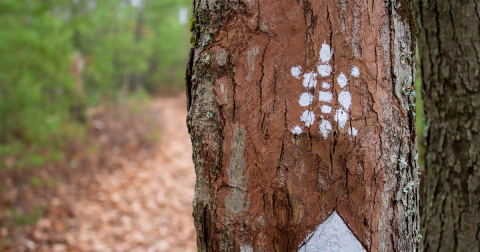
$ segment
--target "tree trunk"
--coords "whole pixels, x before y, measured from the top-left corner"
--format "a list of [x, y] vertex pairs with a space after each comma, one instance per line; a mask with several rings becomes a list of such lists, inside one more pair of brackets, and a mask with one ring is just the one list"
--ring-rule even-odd
[[436, 1], [421, 1], [418, 9], [421, 22], [421, 30], [419, 39], [426, 122], [426, 139], [425, 198], [423, 212], [424, 251], [480, 251], [479, 232], [480, 219], [479, 196], [480, 156], [479, 139], [480, 112], [476, 111], [480, 105], [479, 81], [480, 57], [480, 16], [479, 1], [469, 0], [453, 1], [440, 0]]
[[194, 0], [191, 25], [193, 46], [187, 69], [188, 125], [193, 147], [193, 159], [197, 176], [194, 202], [194, 216], [199, 251], [316, 251], [350, 249], [372, 251], [415, 251], [419, 238], [418, 188], [413, 82], [414, 76], [413, 39], [416, 27], [412, 18], [411, 2], [406, 0], [391, 2], [367, 0], [281, 1], [252, 0], [237, 1]]

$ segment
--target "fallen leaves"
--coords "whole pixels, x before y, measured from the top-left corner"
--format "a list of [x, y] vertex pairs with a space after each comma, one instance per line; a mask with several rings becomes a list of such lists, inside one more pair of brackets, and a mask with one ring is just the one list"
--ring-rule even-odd
[[[154, 101], [151, 108], [151, 114], [155, 119], [154, 124], [161, 128], [161, 142], [140, 159], [129, 158], [129, 153], [139, 151], [141, 144], [135, 140], [137, 131], [121, 132], [121, 128], [117, 129], [118, 134], [117, 151], [112, 151], [108, 160], [97, 163], [114, 167], [114, 169], [86, 169], [84, 174], [77, 174], [73, 180], [83, 181], [80, 183], [60, 183], [56, 189], [56, 195], [48, 200], [49, 210], [34, 226], [16, 229], [21, 233], [12, 234], [5, 228], [0, 228], [0, 236], [10, 237], [16, 241], [7, 251], [145, 251], [153, 252], [160, 251], [196, 251], [195, 234], [193, 223], [191, 202], [194, 195], [195, 174], [191, 157], [191, 145], [185, 121], [186, 114], [185, 99], [182, 95], [177, 97], [163, 98]], [[110, 124], [98, 118], [93, 127], [101, 141], [108, 143], [113, 136], [104, 134]], [[96, 163], [80, 162], [75, 164], [75, 167]], [[109, 148], [115, 150], [115, 146], [104, 144], [102, 148]], [[90, 170], [95, 172], [94, 176], [87, 174]]]

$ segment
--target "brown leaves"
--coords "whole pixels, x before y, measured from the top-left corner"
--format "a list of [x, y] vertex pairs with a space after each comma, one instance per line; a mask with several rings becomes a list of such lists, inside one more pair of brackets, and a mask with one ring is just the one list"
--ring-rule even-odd
[[[31, 227], [21, 227], [11, 228], [17, 233], [11, 233], [3, 227], [0, 232], [1, 237], [11, 237], [12, 246], [2, 248], [8, 251], [196, 251], [191, 202], [194, 194], [195, 175], [191, 155], [191, 147], [185, 123], [186, 113], [184, 95], [174, 98], [163, 98], [155, 101], [148, 112], [155, 127], [162, 129], [160, 145], [154, 146], [143, 140], [148, 126], [137, 120], [123, 121], [129, 118], [102, 111], [96, 115], [95, 122], [89, 134], [97, 136], [98, 143], [96, 151], [90, 153], [86, 150], [72, 150], [72, 160], [78, 160], [74, 167], [84, 172], [77, 172], [68, 180], [62, 180], [56, 189], [55, 197], [48, 198], [49, 210]], [[88, 160], [89, 156], [97, 161]]]

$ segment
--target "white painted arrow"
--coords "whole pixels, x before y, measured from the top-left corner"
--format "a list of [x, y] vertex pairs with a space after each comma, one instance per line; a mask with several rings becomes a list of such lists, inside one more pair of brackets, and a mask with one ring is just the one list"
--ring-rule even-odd
[[307, 241], [297, 252], [313, 252], [317, 251], [328, 252], [366, 252], [360, 242], [351, 231], [336, 211], [332, 215], [327, 218], [324, 222], [320, 224], [314, 232], [307, 237]]

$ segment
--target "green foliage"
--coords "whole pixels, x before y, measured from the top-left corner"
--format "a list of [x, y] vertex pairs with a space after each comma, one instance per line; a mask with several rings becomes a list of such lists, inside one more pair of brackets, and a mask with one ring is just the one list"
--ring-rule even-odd
[[[181, 7], [190, 5], [189, 1], [161, 0], [142, 0], [139, 6], [130, 5], [129, 1], [115, 0], [51, 0], [47, 1], [29, 0], [0, 0], [0, 121], [0, 168], [17, 169], [25, 169], [42, 166], [46, 162], [54, 162], [62, 159], [67, 141], [72, 138], [81, 139], [85, 130], [85, 109], [102, 103], [117, 101], [126, 92], [138, 90], [157, 90], [164, 85], [183, 85], [183, 74], [188, 52], [188, 24], [179, 24], [178, 13]], [[84, 67], [74, 68], [75, 61]], [[135, 96], [149, 96], [134, 92]], [[38, 184], [35, 179], [30, 181], [34, 185]]]
[[146, 80], [146, 86], [148, 90], [155, 90], [163, 86], [168, 85], [183, 86], [184, 82], [184, 71], [190, 46], [188, 41], [189, 31], [187, 27], [188, 23], [184, 24], [180, 24], [178, 18], [178, 13], [180, 6], [187, 6], [191, 5], [191, 1], [181, 0], [168, 0], [158, 1], [152, 0], [147, 2], [145, 18], [145, 22], [150, 32], [155, 35], [151, 40], [152, 49], [149, 61], [150, 62]]
[[[27, 166], [35, 166], [40, 165], [48, 159], [56, 159], [62, 155], [53, 149], [62, 147], [62, 138], [71, 123], [69, 112], [77, 103], [73, 80], [68, 73], [68, 61], [73, 49], [70, 43], [72, 36], [72, 31], [66, 29], [62, 19], [55, 15], [50, 10], [52, 3], [47, 4], [41, 1], [0, 1], [0, 22], [2, 26], [0, 33], [0, 91], [0, 158], [7, 156], [18, 159], [14, 166], [21, 168]], [[0, 166], [4, 165], [3, 161]]]

